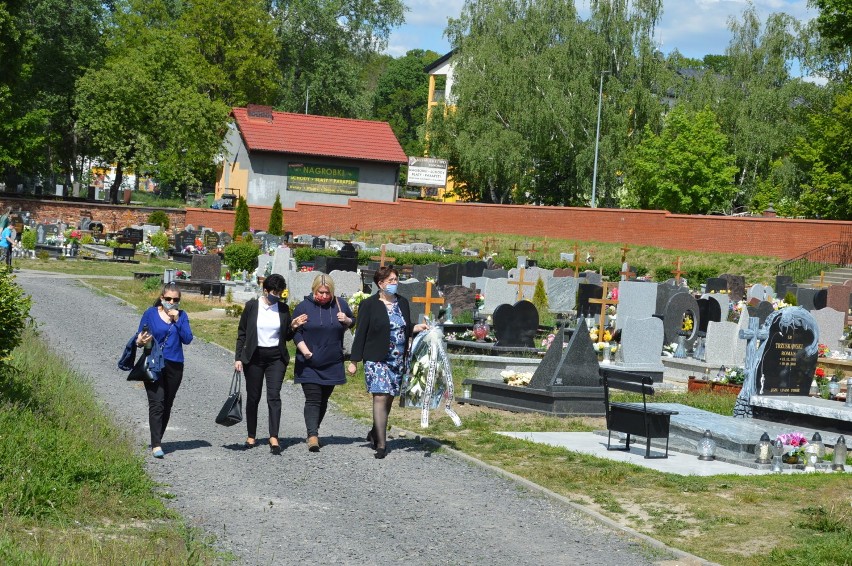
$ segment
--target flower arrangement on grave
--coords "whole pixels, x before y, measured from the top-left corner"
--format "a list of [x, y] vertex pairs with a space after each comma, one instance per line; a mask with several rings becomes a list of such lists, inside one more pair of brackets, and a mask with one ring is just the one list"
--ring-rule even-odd
[[144, 242], [137, 245], [136, 252], [143, 255], [149, 255], [157, 257], [164, 255], [166, 253], [161, 248], [154, 246], [148, 242]]
[[44, 241], [45, 245], [52, 246], [59, 246], [64, 240], [64, 236], [61, 242], [59, 237], [54, 235], [50, 235], [45, 237]]
[[504, 382], [511, 386], [522, 387], [529, 386], [533, 375], [533, 372], [518, 372], [511, 370], [505, 370], [501, 372], [501, 377], [503, 378]]
[[780, 310], [787, 307], [793, 306], [784, 300], [777, 297], [773, 297], [771, 302], [775, 311]]
[[[591, 328], [589, 332], [590, 338], [593, 342], [598, 342], [599, 338], [599, 328], [596, 326]], [[603, 338], [602, 342], [608, 342], [612, 340], [612, 333], [608, 328], [604, 328]]]
[[82, 237], [82, 233], [78, 230], [74, 229], [70, 229], [65, 231], [65, 239], [64, 243], [68, 245], [79, 244], [80, 238]]
[[177, 270], [175, 273], [175, 278], [179, 280], [188, 280], [190, 276], [191, 275], [187, 272], [182, 270]]
[[743, 367], [730, 367], [722, 366], [719, 373], [712, 380], [723, 384], [743, 385], [745, 378], [745, 371]]
[[694, 319], [692, 315], [688, 312], [684, 314], [682, 320], [681, 330], [685, 332], [691, 332], [694, 326]]
[[663, 350], [662, 354], [668, 357], [673, 357], [674, 353], [677, 348], [677, 343], [673, 343], [665, 344], [663, 346]]
[[791, 432], [778, 435], [775, 441], [780, 441], [785, 448], [784, 461], [788, 463], [797, 463], [804, 460], [805, 456], [805, 447], [808, 443], [807, 439], [802, 433], [796, 432]]
[[819, 344], [818, 345], [818, 356], [819, 358], [823, 358], [827, 357], [830, 353], [830, 348], [826, 345], [821, 343]]
[[480, 309], [484, 306], [484, 302], [485, 298], [483, 294], [478, 292], [477, 292], [475, 296], [475, 305], [476, 309]]
[[555, 334], [551, 333], [548, 336], [542, 340], [542, 342], [541, 346], [544, 351], [548, 350], [552, 343], [555, 339]]
[[310, 272], [314, 270], [314, 267], [312, 266], [302, 266], [299, 268], [299, 272]]
[[186, 245], [182, 251], [184, 254], [205, 255], [208, 253], [207, 249], [202, 245]]

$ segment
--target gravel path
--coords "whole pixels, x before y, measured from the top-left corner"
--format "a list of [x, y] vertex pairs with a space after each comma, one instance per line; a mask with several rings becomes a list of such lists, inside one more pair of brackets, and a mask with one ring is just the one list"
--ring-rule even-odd
[[[219, 547], [236, 555], [243, 564], [553, 564], [636, 565], [653, 563], [639, 545], [559, 503], [529, 491], [508, 480], [447, 455], [431, 452], [412, 439], [390, 439], [388, 458], [376, 461], [364, 440], [367, 427], [330, 408], [321, 430], [324, 447], [319, 454], [308, 453], [304, 444], [303, 399], [300, 387], [285, 384], [283, 391], [282, 456], [272, 456], [265, 444], [266, 426], [265, 402], [261, 402], [258, 432], [263, 445], [248, 452], [242, 449], [246, 427], [223, 428], [212, 421], [224, 399], [232, 371], [232, 353], [198, 339], [184, 349], [187, 358], [183, 382], [163, 445], [167, 457], [161, 461], [148, 458], [148, 471], [174, 498], [168, 503], [195, 525], [216, 536]], [[91, 377], [96, 393], [122, 423], [134, 432], [140, 443], [148, 443], [146, 396], [140, 385], [127, 382], [115, 365], [124, 345], [138, 325], [139, 312], [114, 298], [94, 293], [77, 281], [27, 272], [18, 274], [18, 281], [33, 298], [32, 314], [45, 338], [81, 373]]]

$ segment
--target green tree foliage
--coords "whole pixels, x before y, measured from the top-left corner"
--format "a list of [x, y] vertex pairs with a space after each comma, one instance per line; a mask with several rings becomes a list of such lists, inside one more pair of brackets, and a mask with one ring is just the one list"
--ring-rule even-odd
[[257, 259], [260, 254], [260, 250], [258, 246], [251, 242], [236, 240], [225, 246], [223, 253], [225, 263], [231, 272], [252, 271], [257, 267]]
[[807, 134], [801, 137], [795, 145], [794, 154], [803, 176], [800, 193], [797, 200], [803, 213], [808, 216], [826, 219], [845, 220], [852, 219], [852, 142], [852, 87], [847, 87], [845, 91], [835, 97], [834, 104], [829, 113], [815, 112], [810, 118]]
[[271, 212], [267, 231], [269, 234], [279, 236], [283, 234], [283, 219], [282, 206], [280, 200], [280, 194], [276, 194], [276, 197]]
[[662, 209], [678, 213], [702, 214], [729, 208], [737, 190], [733, 183], [736, 170], [733, 156], [728, 153], [726, 136], [722, 132], [714, 114], [708, 109], [698, 112], [691, 112], [677, 105], [668, 115], [661, 133], [656, 135], [647, 128], [643, 140], [636, 149], [628, 171], [628, 190], [636, 200], [636, 204], [642, 208]]
[[455, 110], [446, 114], [435, 112], [430, 127], [430, 154], [450, 159], [456, 178], [466, 182], [465, 197], [490, 202], [528, 202], [569, 205], [587, 204], [591, 189], [600, 73], [606, 71], [599, 165], [600, 194], [611, 202], [626, 149], [635, 143], [645, 124], [657, 122], [661, 108], [650, 87], [659, 87], [663, 65], [653, 54], [652, 32], [662, 6], [658, 0], [591, 2], [591, 19], [582, 21], [573, 4], [558, 0], [468, 0], [459, 19], [450, 21], [447, 33], [457, 51], [452, 100]]
[[543, 279], [539, 277], [536, 283], [532, 300], [532, 302], [536, 307], [539, 313], [544, 313], [548, 306], [548, 300]]
[[22, 334], [29, 319], [29, 314], [31, 303], [30, 297], [25, 294], [22, 288], [15, 283], [13, 274], [5, 269], [0, 271], [0, 327], [2, 331], [0, 335], [0, 363], [4, 363], [12, 351], [20, 342]]
[[425, 124], [428, 101], [428, 76], [423, 69], [439, 58], [439, 54], [432, 51], [411, 50], [404, 56], [389, 62], [380, 76], [376, 86], [373, 103], [373, 114], [375, 118], [388, 122], [407, 155], [421, 155], [423, 150], [423, 129]]
[[235, 220], [233, 238], [236, 240], [241, 238], [243, 233], [249, 231], [250, 223], [249, 209], [246, 200], [241, 195], [238, 199], [238, 203], [235, 212]]
[[170, 220], [168, 214], [161, 210], [155, 210], [149, 215], [147, 219], [147, 223], [151, 225], [159, 225], [162, 229], [167, 230], [170, 224]]
[[819, 16], [808, 23], [803, 34], [805, 67], [811, 71], [823, 76], [842, 81], [848, 81], [852, 67], [852, 5], [846, 0], [809, 0], [808, 5], [819, 9]]
[[816, 19], [817, 28], [823, 38], [831, 48], [848, 50], [852, 44], [852, 4], [847, 0], [809, 0], [809, 6], [818, 8], [820, 13]]
[[282, 92], [276, 106], [287, 111], [304, 112], [306, 97], [308, 98], [308, 112], [314, 114], [351, 117], [361, 116], [368, 113], [364, 97], [360, 96], [362, 66], [371, 56], [385, 46], [391, 29], [404, 21], [404, 6], [401, 0], [273, 0], [270, 4], [276, 20], [279, 50], [278, 59]]

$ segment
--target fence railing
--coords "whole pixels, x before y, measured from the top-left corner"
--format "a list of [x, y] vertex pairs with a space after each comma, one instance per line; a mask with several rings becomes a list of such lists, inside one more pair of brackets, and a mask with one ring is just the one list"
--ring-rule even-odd
[[779, 264], [777, 268], [777, 274], [791, 276], [794, 282], [798, 283], [822, 272], [839, 267], [847, 267], [852, 265], [852, 238], [847, 239], [845, 232], [843, 241], [829, 243], [804, 253], [797, 257]]

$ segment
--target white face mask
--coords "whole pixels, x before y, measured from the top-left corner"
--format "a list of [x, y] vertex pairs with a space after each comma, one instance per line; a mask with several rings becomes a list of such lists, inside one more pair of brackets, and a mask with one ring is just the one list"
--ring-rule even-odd
[[173, 310], [178, 308], [177, 304], [170, 303], [166, 301], [162, 300], [161, 299], [161, 304], [165, 312], [169, 312]]

